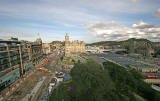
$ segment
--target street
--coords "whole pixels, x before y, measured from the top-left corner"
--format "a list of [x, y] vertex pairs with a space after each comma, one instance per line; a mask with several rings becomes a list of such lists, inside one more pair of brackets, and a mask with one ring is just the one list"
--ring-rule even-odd
[[[42, 67], [49, 70], [50, 72], [51, 73], [47, 73], [42, 71], [37, 71], [33, 72], [31, 76], [24, 80], [24, 81], [10, 96], [5, 99], [5, 101], [20, 101], [20, 99], [24, 101], [26, 100], [24, 99], [29, 99], [29, 100], [33, 99], [33, 98], [35, 95], [31, 94], [34, 88], [37, 93], [35, 93], [40, 95], [36, 95], [37, 101], [38, 100], [40, 100], [44, 93], [48, 88], [48, 87], [51, 77], [54, 77], [54, 72], [56, 71], [60, 71], [61, 69], [60, 57], [56, 54], [50, 54], [48, 57], [49, 62], [48, 63], [44, 63], [44, 65], [37, 66], [41, 68], [42, 68]], [[39, 82], [40, 81], [41, 81], [43, 77], [44, 78], [45, 76], [45, 81], [43, 85], [42, 84], [42, 88], [41, 86], [36, 87], [36, 86]]]

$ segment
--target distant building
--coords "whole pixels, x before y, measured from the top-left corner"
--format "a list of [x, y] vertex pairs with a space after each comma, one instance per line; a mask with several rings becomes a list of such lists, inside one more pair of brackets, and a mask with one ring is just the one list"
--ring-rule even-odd
[[53, 52], [56, 48], [57, 47], [51, 44], [47, 43], [42, 45], [43, 51], [44, 54], [48, 54]]
[[48, 54], [51, 53], [51, 45], [48, 43], [42, 45], [43, 51], [44, 54]]
[[104, 45], [104, 49], [110, 49], [110, 46], [106, 45], [105, 47]]
[[86, 46], [86, 50], [87, 52], [96, 53], [103, 53], [104, 47], [102, 46]]
[[59, 49], [63, 47], [64, 46], [60, 43], [55, 43], [54, 45], [56, 49]]
[[42, 41], [40, 37], [38, 37], [36, 41], [33, 43], [27, 44], [28, 51], [29, 55], [29, 59], [32, 63], [34, 66], [40, 63], [42, 59], [43, 55], [42, 45]]
[[73, 53], [84, 53], [85, 51], [85, 43], [82, 41], [74, 40], [76, 41], [71, 42], [70, 43], [68, 34], [66, 34], [65, 39], [65, 56], [69, 56]]

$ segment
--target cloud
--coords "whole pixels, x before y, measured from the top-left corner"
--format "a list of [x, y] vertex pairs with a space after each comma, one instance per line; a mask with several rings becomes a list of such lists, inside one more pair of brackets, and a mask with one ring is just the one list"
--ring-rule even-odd
[[160, 18], [160, 8], [158, 9], [157, 10], [154, 15]]
[[[15, 28], [17, 29], [13, 28], [0, 28], [0, 39], [8, 40], [9, 39], [12, 37], [15, 37], [19, 39], [20, 40], [24, 40], [31, 41], [31, 42], [35, 41], [38, 36], [38, 32], [39, 33], [42, 40], [42, 42], [52, 42], [54, 40], [62, 40], [60, 41], [64, 40], [65, 31], [61, 30], [62, 31], [47, 30], [48, 31], [44, 30], [41, 31], [39, 30], [34, 31], [36, 30], [27, 30], [25, 31], [20, 28]], [[33, 24], [33, 26], [38, 27], [44, 27], [44, 26], [45, 25], [39, 25]], [[32, 23], [26, 23], [30, 25]], [[57, 34], [57, 33], [61, 33], [62, 34]], [[49, 26], [45, 26], [46, 27], [47, 27]]]
[[[127, 25], [138, 20], [143, 19], [150, 18], [152, 12], [159, 7], [159, 0], [1, 0], [0, 7], [0, 28], [3, 27], [10, 29], [11, 28], [13, 29], [19, 26], [18, 30], [11, 31], [11, 33], [19, 33], [19, 29], [21, 30], [20, 32], [28, 33], [26, 30], [34, 34], [35, 32], [46, 33], [46, 35], [50, 39], [56, 35], [62, 35], [66, 32], [74, 32], [75, 37], [79, 35], [85, 36], [85, 29], [83, 29], [83, 24], [88, 23], [87, 31], [92, 32], [97, 36], [98, 40], [104, 39], [105, 36], [108, 41], [110, 38], [114, 38], [114, 40], [120, 40], [129, 38], [135, 36], [133, 33], [140, 33], [135, 35], [138, 37], [146, 36], [144, 32], [152, 33], [156, 33], [159, 29], [154, 26], [156, 25], [148, 24], [144, 24], [143, 26], [138, 24], [131, 27], [127, 27], [120, 23], [114, 22], [104, 22], [113, 20], [123, 22], [125, 21]], [[50, 33], [54, 33], [50, 37]], [[105, 21], [103, 22], [96, 22], [97, 21]], [[150, 34], [150, 37], [155, 35]], [[152, 18], [146, 20], [152, 20]], [[54, 32], [48, 32], [52, 30]], [[26, 37], [26, 40], [30, 39]], [[31, 35], [31, 39], [33, 39], [32, 37]], [[63, 31], [64, 33], [60, 32]], [[91, 23], [95, 22], [97, 23]], [[25, 37], [22, 38], [25, 39]]]
[[61, 0], [57, 0], [53, 1], [54, 0], [48, 0], [46, 1], [40, 0], [36, 2], [21, 2], [14, 0], [16, 1], [12, 3], [8, 3], [7, 0], [6, 1], [6, 2], [0, 4], [0, 15], [3, 16], [13, 18], [30, 19], [35, 19], [42, 20], [47, 21], [45, 20], [50, 20], [50, 22], [58, 21], [65, 22], [78, 22], [91, 21], [101, 19], [101, 17], [97, 15], [96, 15], [86, 12], [87, 11], [83, 9], [76, 3], [74, 3], [78, 6], [73, 6], [73, 5], [69, 3], [73, 1], [72, 0], [67, 2], [62, 3], [62, 1]]
[[23, 40], [34, 41], [36, 39], [37, 35], [38, 34], [34, 34], [30, 32], [28, 32], [24, 33], [22, 30], [9, 28], [0, 28], [0, 39], [8, 40], [9, 39], [12, 37], [15, 37], [19, 39], [19, 40]]
[[135, 3], [137, 2], [140, 2], [142, 0], [130, 0]]
[[149, 24], [142, 21], [140, 21], [132, 25], [132, 27], [129, 27], [125, 26], [122, 24], [118, 22], [115, 22], [111, 21], [113, 22], [97, 21], [99, 22], [95, 22], [86, 24], [85, 28], [86, 28], [89, 34], [92, 34], [96, 36], [96, 37], [100, 37], [103, 40], [111, 40], [109, 41], [116, 40], [125, 40], [131, 38], [146, 38], [153, 41], [158, 41], [156, 40], [160, 39], [160, 26]]
[[[153, 9], [151, 8], [154, 6], [147, 6], [149, 5], [145, 2], [141, 3], [140, 1], [144, 1], [142, 0], [95, 0], [45, 0], [25, 1], [14, 0], [14, 2], [12, 2], [9, 0], [5, 0], [1, 2], [0, 7], [0, 15], [3, 16], [18, 18], [33, 19], [47, 20], [54, 21], [60, 20], [63, 22], [83, 22], [99, 20], [109, 19], [113, 18], [111, 16], [106, 13], [108, 13], [112, 14], [123, 13], [133, 13], [131, 14], [140, 13], [144, 13], [148, 12]], [[100, 14], [98, 13], [103, 12]]]

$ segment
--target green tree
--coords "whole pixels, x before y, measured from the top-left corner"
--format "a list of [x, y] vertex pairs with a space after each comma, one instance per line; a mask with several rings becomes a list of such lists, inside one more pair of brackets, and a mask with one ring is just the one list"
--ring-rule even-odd
[[120, 93], [126, 96], [129, 96], [131, 98], [133, 97], [134, 99], [133, 95], [133, 92], [137, 92], [136, 93], [149, 101], [159, 101], [160, 97], [160, 93], [152, 89], [151, 86], [143, 81], [144, 77], [138, 72], [135, 69], [131, 68], [127, 68], [127, 69], [114, 63], [110, 62], [107, 62], [103, 63], [103, 64], [106, 71], [107, 69], [111, 78], [115, 84], [116, 86], [116, 90], [117, 88], [118, 92], [122, 92]]
[[110, 99], [114, 99], [109, 94], [110, 91], [114, 90], [113, 84], [108, 75], [107, 71], [103, 71], [101, 65], [97, 64], [97, 63], [90, 59], [87, 63], [84, 64], [80, 63], [75, 64], [75, 66], [71, 71], [72, 81], [72, 85], [75, 89], [72, 94], [74, 100], [72, 101], [103, 101], [107, 98]]
[[[159, 101], [160, 97], [160, 93], [152, 89], [149, 84], [146, 84], [143, 80], [143, 76], [134, 69], [130, 68], [125, 68], [116, 64], [111, 62], [106, 61], [108, 62], [103, 63], [104, 67], [103, 69], [102, 66], [91, 59], [90, 59], [85, 63], [81, 63], [79, 62], [75, 63], [75, 65], [70, 74], [72, 78], [72, 82], [68, 84], [61, 84], [56, 90], [51, 97], [51, 101], [63, 101], [61, 100], [68, 101], [139, 101], [134, 95], [135, 93], [141, 96], [147, 100], [150, 101]], [[68, 91], [68, 87], [72, 87], [72, 90]]]

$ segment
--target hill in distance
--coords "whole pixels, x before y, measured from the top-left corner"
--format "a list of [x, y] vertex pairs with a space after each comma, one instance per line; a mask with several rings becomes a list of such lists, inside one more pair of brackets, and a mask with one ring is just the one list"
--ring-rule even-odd
[[160, 42], [153, 42], [146, 39], [142, 39], [130, 38], [130, 39], [122, 41], [105, 41], [97, 42], [90, 44], [86, 44], [89, 46], [104, 46], [104, 48], [107, 48], [105, 47], [114, 49], [117, 48], [121, 48], [128, 49], [126, 50], [130, 53], [134, 53], [141, 54], [144, 56], [150, 56], [155, 54], [159, 52], [160, 50]]

